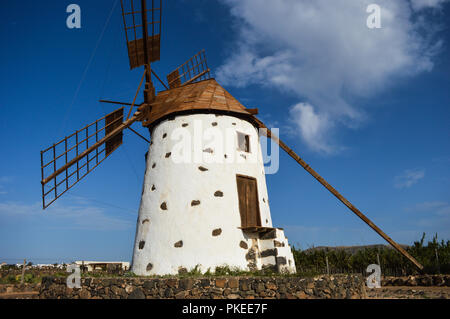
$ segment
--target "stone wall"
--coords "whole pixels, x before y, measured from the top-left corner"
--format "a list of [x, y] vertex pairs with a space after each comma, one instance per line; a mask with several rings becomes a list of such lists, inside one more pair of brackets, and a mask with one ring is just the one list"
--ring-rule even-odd
[[419, 276], [397, 277], [386, 277], [382, 279], [381, 286], [445, 286], [450, 287], [450, 275], [417, 275]]
[[365, 298], [364, 279], [360, 276], [354, 275], [350, 276], [336, 276], [313, 278], [281, 277], [241, 277], [207, 278], [164, 278], [160, 279], [144, 278], [81, 278], [81, 289], [72, 289], [67, 287], [65, 278], [43, 277], [39, 298], [44, 299], [177, 299], [259, 299], [263, 298], [282, 299], [350, 298], [355, 299]]

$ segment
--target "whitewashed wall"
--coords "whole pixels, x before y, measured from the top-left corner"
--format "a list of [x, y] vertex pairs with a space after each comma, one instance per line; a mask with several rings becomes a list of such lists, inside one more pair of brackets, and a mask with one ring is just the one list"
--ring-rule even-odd
[[[258, 195], [262, 226], [272, 227], [267, 190], [257, 129], [247, 121], [230, 116], [207, 114], [177, 116], [175, 119], [163, 121], [154, 128], [148, 156], [134, 249], [132, 271], [138, 275], [163, 274], [176, 274], [182, 266], [188, 271], [198, 265], [205, 271], [210, 268], [213, 272], [216, 266], [226, 265], [246, 269], [248, 262], [245, 257], [248, 251], [244, 246], [251, 247], [253, 242], [239, 229], [241, 225], [236, 177], [237, 174], [249, 176], [257, 179]], [[205, 156], [202, 163], [174, 163], [181, 153], [175, 146], [180, 144], [180, 139], [173, 140], [182, 128], [191, 135], [216, 132], [221, 132], [225, 136], [231, 129], [234, 137], [232, 150], [222, 149], [221, 143], [204, 141], [203, 146], [193, 141], [191, 153], [194, 162], [196, 151]], [[237, 150], [237, 131], [250, 134], [251, 154]], [[224, 159], [224, 163], [211, 163], [214, 157]], [[198, 205], [192, 206], [192, 201], [201, 201]], [[257, 155], [257, 163], [249, 157]], [[161, 209], [164, 202], [167, 209]], [[181, 242], [182, 247], [174, 247]], [[214, 153], [203, 152], [205, 149]], [[203, 172], [200, 167], [208, 169]], [[219, 191], [223, 197], [217, 196]]]

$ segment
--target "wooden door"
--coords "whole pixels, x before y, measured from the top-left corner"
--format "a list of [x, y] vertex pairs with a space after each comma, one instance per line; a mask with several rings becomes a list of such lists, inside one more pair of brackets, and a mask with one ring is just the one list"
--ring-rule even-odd
[[241, 228], [250, 227], [261, 226], [261, 221], [260, 217], [258, 195], [257, 186], [257, 182], [255, 178], [245, 176], [237, 175], [237, 185], [239, 201], [239, 205], [241, 220]]

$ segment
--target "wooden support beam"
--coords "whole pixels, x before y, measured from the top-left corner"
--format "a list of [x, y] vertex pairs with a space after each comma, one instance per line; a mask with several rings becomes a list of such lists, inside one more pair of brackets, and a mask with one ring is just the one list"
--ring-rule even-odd
[[398, 244], [394, 241], [361, 212], [352, 204], [335, 189], [323, 178], [308, 165], [307, 163], [282, 141], [276, 136], [259, 120], [255, 117], [253, 118], [258, 124], [260, 128], [266, 129], [266, 136], [270, 138], [276, 142], [282, 149], [298, 163], [310, 174], [329, 191], [370, 227], [382, 237], [394, 248], [414, 264], [418, 269], [423, 270], [423, 266], [404, 249]]

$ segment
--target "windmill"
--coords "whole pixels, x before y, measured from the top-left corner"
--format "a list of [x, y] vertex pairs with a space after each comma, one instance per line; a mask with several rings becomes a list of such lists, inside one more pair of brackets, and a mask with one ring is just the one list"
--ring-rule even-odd
[[[259, 110], [246, 108], [212, 78], [203, 49], [167, 76], [168, 85], [152, 70], [151, 63], [160, 60], [162, 0], [121, 0], [122, 11], [130, 68], [145, 67], [133, 103], [101, 101], [121, 105], [118, 109], [75, 132], [41, 152], [42, 197], [44, 210], [81, 180], [123, 144], [123, 130], [129, 129], [150, 143], [146, 158], [146, 169], [137, 224], [132, 266], [132, 271], [139, 275], [179, 273], [199, 265], [204, 270], [224, 265], [250, 270], [268, 268], [278, 271], [295, 272], [295, 265], [290, 246], [282, 228], [273, 228], [259, 140], [262, 134], [273, 140], [310, 174], [354, 213], [418, 268], [424, 268], [420, 264], [329, 184], [289, 147], [269, 130], [256, 116]], [[232, 132], [232, 150], [225, 150], [215, 143], [205, 147], [200, 144], [185, 152], [185, 156], [203, 155], [200, 161], [175, 162], [177, 142], [172, 138], [181, 129], [192, 135], [199, 131], [203, 135], [213, 128], [224, 135]], [[151, 142], [131, 127], [137, 121], [150, 130]], [[167, 89], [156, 94], [152, 81], [152, 75]], [[144, 85], [143, 104], [135, 104], [143, 83]], [[223, 158], [225, 163], [213, 163], [212, 156]]]

